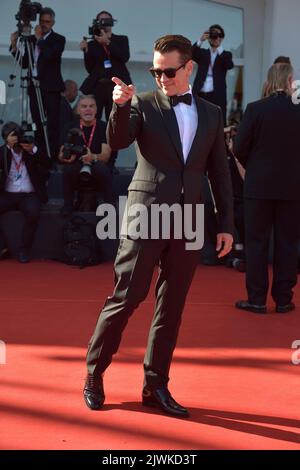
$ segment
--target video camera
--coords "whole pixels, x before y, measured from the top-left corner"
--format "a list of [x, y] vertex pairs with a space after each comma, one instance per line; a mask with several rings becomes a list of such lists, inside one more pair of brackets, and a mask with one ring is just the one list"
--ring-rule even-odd
[[113, 27], [116, 20], [112, 18], [103, 18], [99, 19], [94, 19], [91, 27], [90, 25], [89, 28], [88, 32], [89, 36], [101, 36], [102, 32], [102, 31], [107, 32], [107, 28]]
[[31, 26], [29, 22], [36, 21], [37, 15], [41, 13], [43, 7], [40, 3], [36, 2], [32, 2], [29, 0], [21, 0], [17, 14], [16, 13], [15, 18], [18, 21], [17, 26], [19, 35], [30, 35], [31, 31]]
[[214, 28], [210, 28], [208, 32], [209, 34], [209, 39], [214, 40], [220, 38], [218, 37], [223, 38], [224, 38], [224, 36], [221, 32], [220, 30]]
[[[76, 158], [80, 160], [88, 151], [86, 146], [80, 144], [79, 141], [82, 137], [82, 133], [81, 129], [77, 128], [72, 128], [74, 129], [70, 129], [67, 135], [67, 140], [64, 144], [63, 155], [64, 160], [69, 160], [72, 155], [76, 155]], [[82, 186], [88, 186], [91, 182], [92, 177], [91, 168], [92, 164], [88, 163], [84, 163], [80, 169], [79, 180], [79, 184]]]
[[76, 155], [76, 159], [81, 157], [87, 153], [87, 147], [77, 142], [81, 139], [82, 133], [81, 129], [77, 128], [72, 128], [74, 129], [70, 129], [67, 135], [66, 141], [63, 146], [64, 147], [63, 152], [63, 157], [66, 161], [70, 159], [72, 155]]

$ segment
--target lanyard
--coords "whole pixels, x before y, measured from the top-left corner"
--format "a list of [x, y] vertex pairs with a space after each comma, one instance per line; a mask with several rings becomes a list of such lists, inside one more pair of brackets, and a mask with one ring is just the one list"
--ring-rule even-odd
[[14, 164], [18, 174], [19, 174], [21, 173], [20, 169], [22, 168], [23, 163], [23, 159], [22, 157], [19, 163], [18, 163], [12, 154], [12, 158], [14, 162]]
[[105, 52], [108, 57], [109, 59], [110, 57], [110, 51], [107, 46], [103, 44], [103, 47]]
[[96, 127], [97, 122], [95, 120], [92, 131], [91, 132], [89, 139], [89, 140], [87, 143], [86, 137], [83, 130], [83, 124], [84, 123], [80, 122], [80, 128], [82, 132], [82, 137], [87, 148], [90, 150], [93, 139]]

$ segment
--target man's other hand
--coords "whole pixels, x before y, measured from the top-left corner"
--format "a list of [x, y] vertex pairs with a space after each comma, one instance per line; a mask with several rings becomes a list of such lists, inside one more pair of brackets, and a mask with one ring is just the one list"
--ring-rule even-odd
[[224, 256], [230, 252], [232, 248], [233, 240], [233, 238], [231, 234], [227, 233], [218, 233], [217, 236], [217, 240], [216, 251], [218, 251], [218, 258], [220, 258]]

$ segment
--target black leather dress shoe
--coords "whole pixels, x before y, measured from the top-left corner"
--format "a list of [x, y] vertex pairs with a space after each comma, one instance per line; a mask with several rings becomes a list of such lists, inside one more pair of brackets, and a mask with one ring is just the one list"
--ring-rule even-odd
[[239, 309], [252, 312], [261, 314], [265, 314], [267, 311], [266, 305], [260, 305], [252, 304], [245, 300], [239, 300], [241, 301], [237, 301], [235, 305], [236, 308]]
[[291, 311], [295, 309], [296, 307], [294, 303], [292, 302], [285, 305], [276, 305], [276, 312], [279, 313], [286, 313]]
[[83, 393], [86, 405], [92, 410], [99, 410], [102, 406], [104, 402], [105, 398], [104, 390], [103, 385], [103, 378], [101, 375], [96, 377], [92, 374], [88, 374], [87, 376]]
[[142, 405], [146, 406], [159, 408], [167, 414], [179, 417], [190, 417], [187, 409], [183, 407], [174, 400], [167, 388], [163, 388], [152, 390], [151, 391], [145, 388], [144, 387], [142, 395]]
[[28, 263], [30, 260], [30, 256], [27, 251], [20, 251], [18, 257], [19, 262], [22, 263]]
[[11, 254], [8, 248], [5, 248], [1, 250], [0, 255], [0, 260], [3, 260], [11, 258]]

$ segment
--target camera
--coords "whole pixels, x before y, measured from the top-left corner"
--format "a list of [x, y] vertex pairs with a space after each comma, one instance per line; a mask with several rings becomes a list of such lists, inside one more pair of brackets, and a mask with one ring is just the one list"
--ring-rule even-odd
[[223, 38], [223, 36], [221, 32], [218, 29], [212, 28], [208, 30], [209, 34], [209, 39], [214, 40], [219, 38]]
[[[80, 144], [79, 142], [81, 138], [82, 134], [81, 129], [77, 128], [73, 128], [68, 132], [66, 142], [64, 143], [63, 156], [64, 160], [69, 160], [72, 155], [76, 155], [76, 158], [80, 160], [88, 151], [86, 146]], [[84, 163], [80, 169], [79, 180], [79, 184], [82, 186], [86, 186], [90, 184], [92, 178], [91, 167], [92, 164]]]
[[63, 146], [64, 147], [63, 152], [63, 157], [66, 161], [70, 159], [72, 155], [76, 155], [77, 159], [81, 157], [87, 153], [87, 148], [79, 143], [82, 134], [81, 129], [77, 128], [72, 128], [74, 129], [70, 129], [67, 135], [66, 141]]
[[89, 26], [88, 34], [91, 36], [101, 36], [103, 30], [105, 33], [107, 28], [113, 27], [116, 20], [112, 18], [102, 18], [100, 19], [94, 19], [92, 25], [93, 26]]
[[29, 22], [36, 21], [37, 15], [41, 13], [43, 7], [40, 3], [36, 2], [32, 2], [29, 0], [21, 0], [18, 13], [15, 15], [15, 19], [18, 21], [17, 26], [19, 34], [25, 35], [29, 35], [31, 32], [31, 26]]

